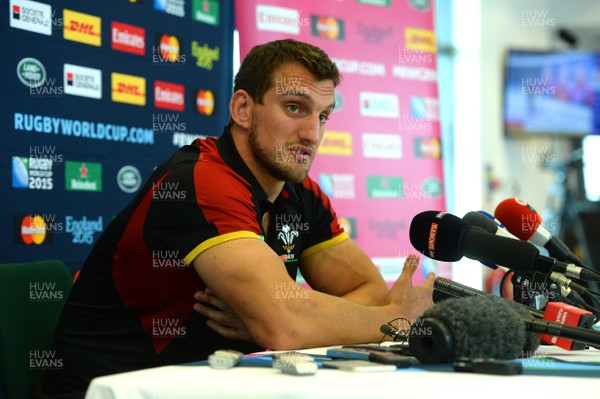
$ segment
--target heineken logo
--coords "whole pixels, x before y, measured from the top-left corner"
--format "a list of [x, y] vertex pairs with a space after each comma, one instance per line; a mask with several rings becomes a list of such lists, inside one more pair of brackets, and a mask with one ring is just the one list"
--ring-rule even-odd
[[77, 191], [100, 192], [102, 191], [102, 166], [100, 163], [84, 162], [66, 161], [65, 168], [65, 187], [67, 191]]

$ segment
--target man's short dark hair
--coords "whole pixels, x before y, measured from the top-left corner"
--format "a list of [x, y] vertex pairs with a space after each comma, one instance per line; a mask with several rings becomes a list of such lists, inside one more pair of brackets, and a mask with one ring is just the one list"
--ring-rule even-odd
[[303, 66], [319, 80], [331, 80], [335, 88], [339, 83], [341, 78], [337, 66], [324, 51], [314, 45], [289, 39], [270, 42], [256, 46], [250, 51], [241, 64], [239, 71], [235, 77], [234, 92], [241, 89], [247, 91], [255, 102], [262, 104], [263, 96], [274, 84], [274, 74], [282, 65], [296, 63]]

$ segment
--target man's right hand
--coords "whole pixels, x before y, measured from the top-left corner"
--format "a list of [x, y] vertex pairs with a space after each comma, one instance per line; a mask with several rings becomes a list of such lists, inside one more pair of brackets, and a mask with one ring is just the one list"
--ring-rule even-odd
[[409, 320], [411, 324], [426, 310], [433, 306], [432, 294], [435, 277], [435, 273], [430, 273], [422, 284], [417, 286], [412, 286], [412, 278], [419, 264], [419, 256], [415, 254], [410, 254], [406, 260], [401, 274], [389, 291], [388, 298], [390, 304], [399, 307], [398, 315]]
[[[235, 315], [223, 301], [214, 294], [211, 289], [207, 287], [205, 291], [199, 291], [195, 293], [194, 298], [196, 302], [193, 307], [196, 312], [205, 316], [208, 318], [207, 325], [212, 329], [224, 337], [234, 339], [250, 342], [254, 342], [243, 322]], [[212, 305], [212, 307], [206, 306], [206, 304]]]

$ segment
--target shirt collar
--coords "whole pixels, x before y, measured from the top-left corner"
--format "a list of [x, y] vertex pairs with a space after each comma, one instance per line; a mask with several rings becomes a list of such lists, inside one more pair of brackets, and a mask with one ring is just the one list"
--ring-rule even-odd
[[[217, 141], [217, 147], [223, 161], [248, 182], [252, 187], [262, 213], [268, 212], [271, 208], [273, 204], [269, 201], [266, 193], [250, 170], [244, 162], [236, 148], [229, 126], [225, 126], [223, 133]], [[282, 197], [286, 199], [290, 197], [298, 199], [295, 187], [296, 185], [290, 182], [285, 182], [284, 186], [276, 201]]]
[[269, 210], [270, 206], [267, 195], [241, 157], [234, 143], [229, 127], [225, 126], [224, 130], [221, 136], [217, 141], [217, 147], [223, 161], [250, 184], [253, 190], [253, 194], [258, 201], [260, 208], [263, 213]]

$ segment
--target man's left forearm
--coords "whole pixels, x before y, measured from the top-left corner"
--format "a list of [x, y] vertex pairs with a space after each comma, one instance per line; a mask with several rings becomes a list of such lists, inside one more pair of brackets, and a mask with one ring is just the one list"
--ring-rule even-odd
[[344, 298], [348, 300], [359, 304], [377, 306], [387, 304], [389, 288], [384, 282], [382, 286], [381, 281], [368, 281], [342, 296]]

